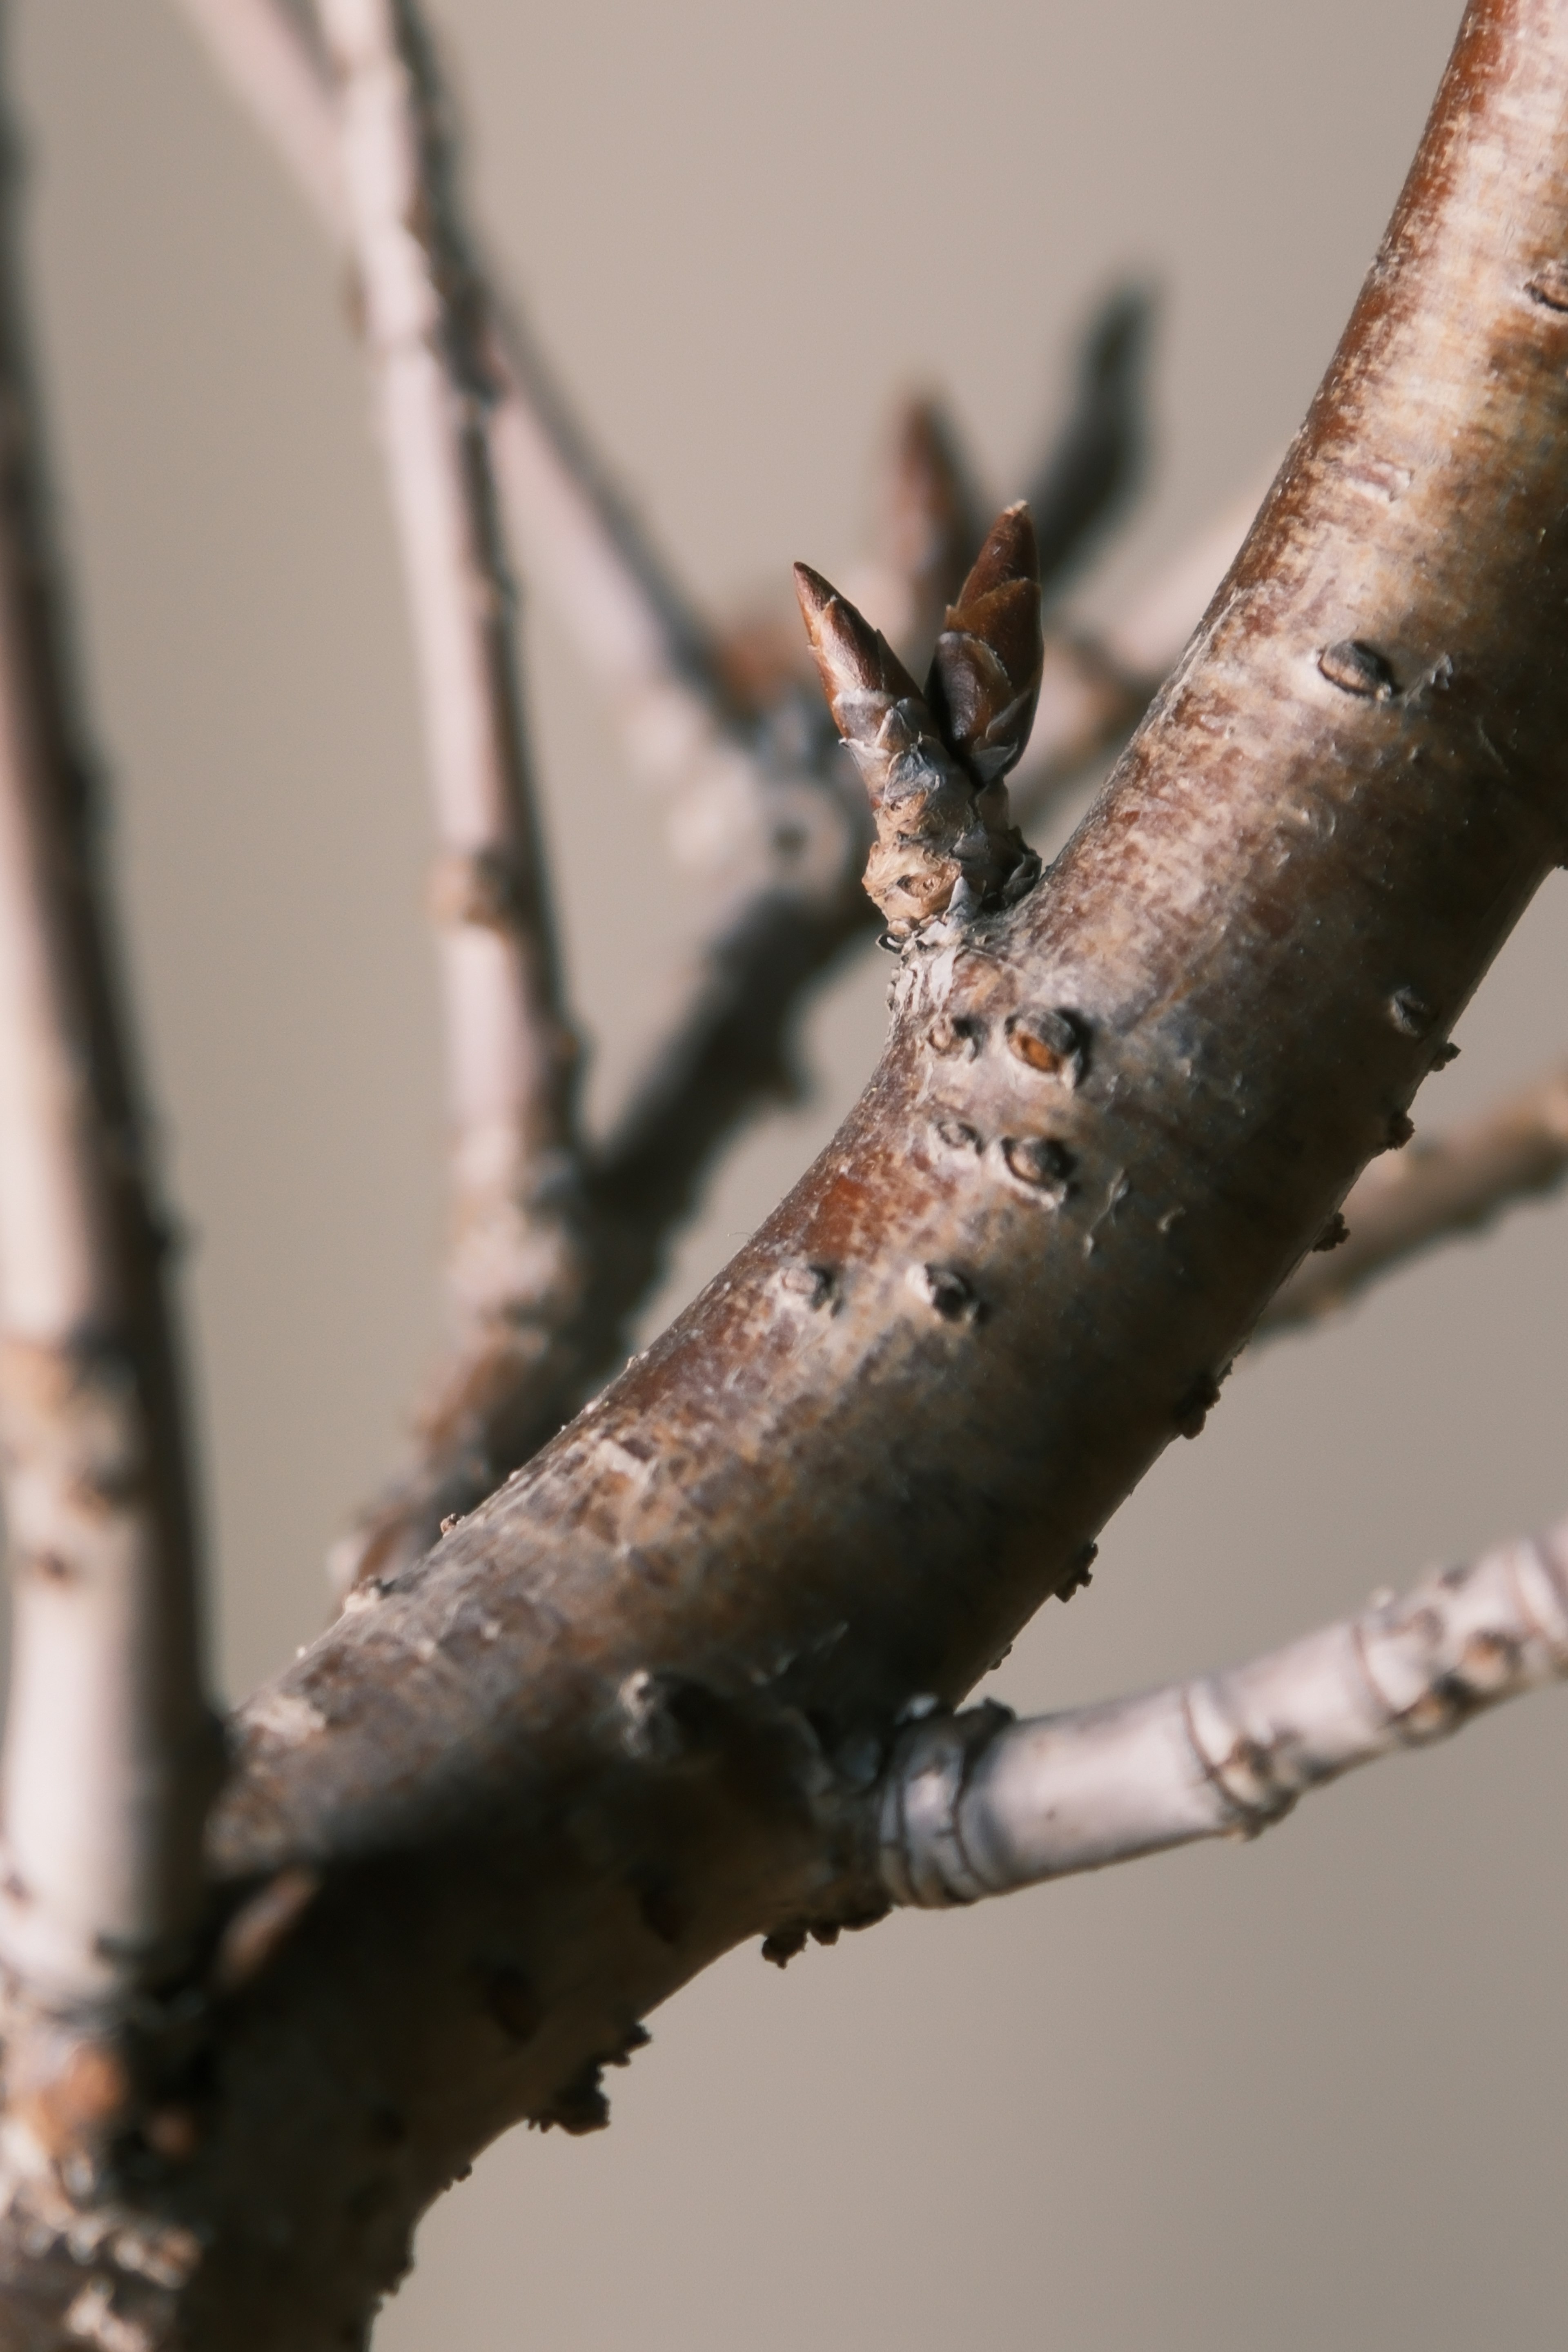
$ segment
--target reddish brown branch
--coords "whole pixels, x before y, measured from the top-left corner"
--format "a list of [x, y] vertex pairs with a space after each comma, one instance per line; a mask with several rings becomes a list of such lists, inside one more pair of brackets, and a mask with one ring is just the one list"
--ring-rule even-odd
[[[1530, 289], [1568, 247], [1568, 19], [1539, 0], [1480, 0], [1471, 10], [1400, 210], [1301, 440], [1195, 643], [1102, 798], [1049, 876], [1023, 901], [910, 944], [889, 1047], [861, 1105], [752, 1244], [605, 1397], [418, 1566], [373, 1590], [246, 1714], [238, 1773], [214, 1832], [213, 1868], [232, 1899], [287, 1867], [319, 1872], [321, 1889], [275, 1958], [216, 2020], [205, 2154], [182, 2186], [142, 2191], [152, 2209], [201, 2219], [208, 2251], [181, 2305], [187, 2343], [324, 2348], [396, 2271], [411, 2218], [481, 2143], [519, 2115], [579, 2130], [603, 2118], [597, 2070], [628, 2052], [646, 2011], [741, 1934], [864, 1919], [879, 1900], [864, 1801], [912, 1702], [956, 1698], [1047, 1593], [1070, 1586], [1104, 1517], [1173, 1435], [1196, 1433], [1230, 1359], [1364, 1163], [1393, 1139], [1437, 1045], [1520, 909], [1568, 843], [1561, 765], [1568, 678], [1557, 657], [1568, 592], [1568, 318]], [[253, 2256], [258, 2200], [274, 2221], [264, 2264]]]

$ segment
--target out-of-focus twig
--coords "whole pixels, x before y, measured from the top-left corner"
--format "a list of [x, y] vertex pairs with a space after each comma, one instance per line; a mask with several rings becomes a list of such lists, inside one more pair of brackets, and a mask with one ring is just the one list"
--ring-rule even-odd
[[1148, 455], [1148, 366], [1154, 316], [1154, 298], [1147, 287], [1127, 286], [1117, 289], [1091, 318], [1079, 351], [1076, 390], [1068, 415], [1026, 490], [1037, 533], [1042, 586], [1048, 596], [1059, 593], [1140, 487]]
[[[535, 553], [535, 568], [559, 606], [582, 658], [615, 698], [632, 740], [656, 772], [681, 760], [691, 738], [731, 717], [711, 636], [571, 412], [527, 328], [496, 299], [493, 271], [483, 269], [488, 296], [483, 317], [471, 322], [490, 383], [489, 426], [493, 465], [517, 537]], [[294, 0], [177, 0], [231, 89], [272, 145], [322, 226], [345, 249], [352, 242], [324, 48], [313, 36], [310, 10]]]
[[340, 156], [326, 81], [325, 62], [310, 8], [300, 0], [175, 0], [205, 45], [223, 79], [283, 158], [291, 177], [320, 223], [340, 242], [346, 235]]
[[1258, 1328], [1260, 1337], [1310, 1321], [1345, 1304], [1384, 1274], [1441, 1240], [1477, 1231], [1519, 1202], [1554, 1190], [1568, 1177], [1568, 1069], [1560, 1068], [1433, 1142], [1418, 1141], [1374, 1160], [1348, 1195], [1331, 1237], [1297, 1267], [1268, 1307]]
[[[452, 1127], [452, 1350], [420, 1415], [415, 1486], [438, 1493], [454, 1469], [495, 1482], [484, 1427], [494, 1390], [552, 1350], [572, 1329], [588, 1278], [574, 1108], [575, 1047], [564, 1010], [516, 680], [512, 599], [487, 442], [486, 296], [458, 226], [449, 142], [434, 61], [413, 0], [326, 0], [321, 18], [341, 86], [342, 173], [377, 406], [413, 622], [438, 846], [433, 893], [444, 993]], [[358, 1564], [374, 1556], [384, 1514], [375, 1514]]]
[[1446, 1737], [1482, 1710], [1568, 1675], [1568, 1521], [1538, 1539], [1502, 1545], [1468, 1566], [1437, 1574], [1400, 1599], [1376, 1599], [1365, 1612], [1239, 1668], [1143, 1696], [1018, 1723], [996, 1705], [927, 1719], [908, 1735], [879, 1797], [883, 1883], [896, 1902], [934, 1906], [963, 1903], [1215, 1835], [1253, 1835], [1286, 1816], [1301, 1795], [1382, 1756]]
[[[166, 1281], [168, 1221], [159, 1205], [100, 865], [100, 831], [68, 647], [39, 413], [28, 366], [16, 218], [18, 172], [9, 125], [2, 127], [0, 229], [0, 1475], [12, 1584], [12, 1646], [4, 1775], [5, 1874], [0, 1892], [0, 1957], [17, 2004], [7, 2029], [10, 2088], [29, 2071], [27, 2011], [106, 2031], [177, 1961], [200, 1913], [200, 1835], [219, 1769], [216, 1730], [204, 1697], [198, 1569], [184, 1410]], [[124, 2126], [129, 2085], [119, 2060], [103, 2051], [91, 2110], [40, 2082], [65, 2145], [85, 2146]], [[68, 2069], [72, 2041], [56, 2036], [52, 2063]]]

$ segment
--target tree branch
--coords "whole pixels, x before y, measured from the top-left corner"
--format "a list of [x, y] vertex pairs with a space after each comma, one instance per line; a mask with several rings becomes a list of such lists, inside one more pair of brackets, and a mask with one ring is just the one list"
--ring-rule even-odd
[[[100, 869], [100, 822], [70, 663], [39, 415], [27, 356], [16, 239], [18, 164], [10, 123], [0, 125], [4, 182], [0, 232], [0, 1478], [12, 1571], [12, 1652], [5, 1747], [0, 1957], [10, 1977], [14, 2046], [29, 2007], [110, 2026], [179, 1959], [202, 1907], [201, 1822], [217, 1777], [216, 1730], [203, 1696], [197, 1559], [184, 1420], [166, 1282], [168, 1238], [124, 1019], [124, 996]], [[57, 2105], [52, 2128], [64, 2138], [103, 2124], [127, 2087], [116, 2077], [91, 2116]]]
[[1446, 1738], [1484, 1710], [1568, 1675], [1568, 1521], [1538, 1540], [1504, 1545], [1468, 1566], [1436, 1574], [1403, 1598], [1379, 1598], [1363, 1613], [1242, 1667], [1136, 1697], [1023, 1722], [993, 1703], [955, 1716], [931, 1715], [907, 1735], [878, 1801], [881, 1879], [893, 1901], [931, 1907], [967, 1902], [1212, 1836], [1252, 1836], [1285, 1817], [1301, 1795], [1394, 1751]]
[[[339, 1585], [419, 1556], [446, 1517], [464, 1511], [551, 1435], [596, 1379], [626, 1355], [628, 1330], [716, 1157], [763, 1100], [792, 1089], [794, 1032], [808, 997], [848, 950], [871, 940], [879, 925], [858, 884], [869, 831], [841, 752], [802, 686], [799, 655], [765, 628], [714, 641], [653, 554], [516, 320], [500, 320], [490, 297], [476, 329], [494, 391], [486, 423], [495, 475], [519, 533], [565, 613], [581, 651], [612, 691], [635, 762], [668, 793], [677, 841], [718, 889], [721, 909], [698, 950], [681, 1009], [586, 1172], [592, 1270], [570, 1323], [547, 1349], [486, 1346], [460, 1360], [419, 1415], [415, 1461], [333, 1553]], [[869, 592], [924, 656], [979, 542], [957, 442], [927, 404], [907, 415], [891, 469]], [[1080, 391], [1049, 462], [1054, 560], [1059, 571], [1126, 493], [1139, 461], [1145, 298], [1121, 294], [1091, 323], [1079, 362]], [[1044, 706], [1016, 800], [1033, 820], [1125, 737], [1147, 703], [1152, 680], [1058, 627], [1048, 640]], [[297, 177], [321, 143], [327, 110], [318, 64], [284, 0], [184, 0], [188, 11]], [[1174, 658], [1217, 569], [1162, 643], [1160, 668]], [[315, 168], [316, 208], [342, 236], [341, 196], [319, 200], [327, 175]]]
[[[1568, 847], [1560, 747], [1568, 723], [1568, 443], [1559, 429], [1567, 353], [1568, 16], [1546, 0], [1474, 0], [1398, 212], [1304, 432], [1196, 639], [1097, 805], [1047, 876], [1015, 906], [933, 908], [901, 956], [889, 1045], [860, 1104], [787, 1201], [668, 1333], [426, 1560], [363, 1586], [338, 1622], [246, 1709], [208, 1852], [228, 1950], [253, 1955], [205, 2013], [199, 2166], [134, 2176], [140, 2208], [188, 2228], [201, 2261], [147, 2320], [147, 2342], [318, 2352], [350, 2339], [405, 2260], [413, 2219], [476, 2150], [519, 2116], [579, 2131], [605, 2120], [600, 2070], [630, 2054], [647, 2011], [742, 1935], [868, 1922], [885, 1903], [866, 1807], [917, 1695], [954, 1705], [1045, 1596], [1077, 1583], [1093, 1535], [1168, 1442], [1199, 1429], [1231, 1358], [1365, 1162], [1396, 1136], [1434, 1051], [1531, 892]], [[84, 2284], [64, 2231], [40, 2253], [16, 2213], [0, 2222], [0, 2253], [46, 2320]]]
[[[469, 262], [456, 216], [453, 169], [435, 67], [411, 0], [327, 0], [321, 19], [342, 81], [342, 176], [363, 300], [364, 327], [413, 619], [438, 843], [433, 895], [444, 993], [451, 1102], [454, 1238], [448, 1273], [455, 1346], [419, 1415], [417, 1456], [406, 1480], [436, 1507], [451, 1475], [495, 1477], [485, 1452], [486, 1422], [494, 1391], [563, 1346], [569, 1349], [589, 1265], [574, 1109], [575, 1047], [563, 1007], [537, 818], [526, 760], [512, 642], [512, 597], [488, 454], [485, 293]], [[373, 1555], [387, 1510], [378, 1506], [367, 1538]], [[397, 1526], [406, 1507], [402, 1486], [391, 1504]], [[357, 1570], [366, 1538], [347, 1539]]]
[[1568, 1070], [1557, 1069], [1435, 1142], [1421, 1140], [1373, 1164], [1353, 1187], [1329, 1234], [1291, 1274], [1260, 1319], [1260, 1336], [1309, 1322], [1349, 1302], [1373, 1282], [1436, 1242], [1481, 1228], [1516, 1202], [1555, 1190], [1568, 1174]]

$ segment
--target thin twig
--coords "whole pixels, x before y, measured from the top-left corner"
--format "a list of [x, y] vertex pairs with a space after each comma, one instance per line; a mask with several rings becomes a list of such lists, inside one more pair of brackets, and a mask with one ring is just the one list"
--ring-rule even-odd
[[28, 363], [16, 223], [18, 174], [13, 134], [5, 127], [0, 253], [0, 1477], [12, 1573], [12, 1647], [4, 1780], [5, 1884], [0, 1895], [0, 1958], [26, 2000], [46, 2009], [111, 2012], [165, 1969], [199, 1917], [202, 1820], [217, 1777], [216, 1731], [204, 1698], [197, 1556], [184, 1420], [166, 1282], [167, 1241], [123, 1008], [126, 1001], [100, 868], [100, 835], [70, 661], [37, 404]]
[[1068, 417], [1048, 447], [1025, 494], [1035, 521], [1042, 585], [1049, 596], [1058, 593], [1140, 488], [1148, 457], [1148, 371], [1155, 308], [1151, 289], [1135, 285], [1118, 288], [1087, 323], [1077, 356], [1077, 380]]
[[[566, 404], [526, 325], [496, 297], [494, 271], [474, 268], [488, 287], [484, 318], [472, 322], [490, 383], [489, 427], [493, 466], [520, 542], [538, 550], [538, 576], [548, 583], [582, 658], [615, 698], [632, 738], [657, 768], [668, 758], [667, 746], [731, 717], [712, 638]], [[345, 249], [352, 242], [325, 55], [312, 37], [307, 11], [287, 0], [177, 0], [230, 88], [274, 149], [321, 226]]]
[[1568, 1069], [1559, 1068], [1443, 1138], [1411, 1144], [1373, 1161], [1354, 1185], [1325, 1241], [1298, 1266], [1263, 1314], [1258, 1333], [1269, 1334], [1316, 1319], [1345, 1304], [1382, 1275], [1439, 1241], [1482, 1228], [1510, 1206], [1559, 1187], [1568, 1174]]
[[1500, 1546], [1470, 1565], [1436, 1574], [1399, 1600], [1378, 1597], [1365, 1612], [1240, 1668], [1131, 1698], [1018, 1723], [994, 1703], [952, 1716], [934, 1713], [907, 1735], [877, 1801], [882, 1881], [893, 1900], [929, 1907], [964, 1903], [1209, 1837], [1253, 1835], [1286, 1816], [1301, 1795], [1380, 1757], [1448, 1736], [1483, 1710], [1568, 1675], [1568, 1521], [1539, 1538]]
[[438, 840], [433, 898], [444, 991], [452, 1126], [453, 1245], [447, 1275], [456, 1344], [420, 1416], [420, 1475], [438, 1477], [445, 1456], [482, 1445], [486, 1399], [510, 1365], [536, 1361], [573, 1323], [587, 1278], [574, 1104], [575, 1049], [563, 1006], [515, 672], [512, 597], [487, 444], [486, 299], [457, 224], [451, 156], [433, 59], [412, 0], [329, 0], [321, 16], [342, 86], [342, 173], [363, 294], [365, 333], [412, 614]]

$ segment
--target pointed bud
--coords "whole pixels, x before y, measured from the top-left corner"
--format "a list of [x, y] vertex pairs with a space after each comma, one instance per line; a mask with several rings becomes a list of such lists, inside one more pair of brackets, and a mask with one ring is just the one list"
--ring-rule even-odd
[[1037, 560], [1033, 527], [1027, 507], [1021, 502], [1005, 509], [993, 527], [954, 605], [950, 607], [934, 655], [927, 690], [946, 738], [982, 791], [998, 783], [1022, 755], [1033, 720], [1040, 686], [1044, 653]]
[[865, 887], [886, 916], [892, 937], [902, 939], [951, 907], [966, 914], [992, 902], [1026, 855], [1016, 836], [982, 819], [972, 778], [954, 758], [920, 690], [880, 635], [821, 575], [804, 564], [795, 566], [796, 593], [832, 715], [867, 786], [879, 834], [868, 863]]
[[914, 794], [957, 796], [956, 805], [967, 805], [968, 789], [918, 687], [883, 638], [850, 602], [807, 565], [796, 564], [794, 573], [803, 617], [834, 720], [858, 767], [875, 811], [890, 800], [905, 803]]

